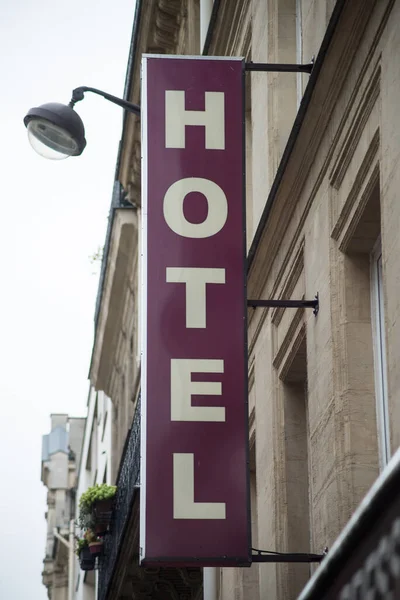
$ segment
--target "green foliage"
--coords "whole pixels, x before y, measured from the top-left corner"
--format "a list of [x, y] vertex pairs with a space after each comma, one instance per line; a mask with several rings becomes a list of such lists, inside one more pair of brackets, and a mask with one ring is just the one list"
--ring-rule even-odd
[[92, 273], [92, 275], [96, 275], [97, 273], [97, 268], [101, 265], [103, 258], [104, 251], [104, 247], [98, 246], [97, 250], [90, 256], [89, 257], [91, 265], [93, 265], [94, 269]]
[[89, 513], [81, 509], [77, 522], [81, 530], [84, 530], [88, 528], [93, 528], [94, 526], [94, 521], [92, 513], [90, 511]]
[[116, 486], [110, 486], [106, 484], [97, 484], [91, 487], [84, 493], [82, 495], [79, 501], [80, 514], [80, 518], [85, 515], [89, 515], [92, 511], [93, 505], [96, 501], [103, 500], [108, 500], [114, 498], [117, 488]]
[[91, 264], [93, 264], [97, 262], [101, 262], [103, 258], [104, 248], [104, 246], [98, 246], [97, 250], [90, 256], [89, 257]]

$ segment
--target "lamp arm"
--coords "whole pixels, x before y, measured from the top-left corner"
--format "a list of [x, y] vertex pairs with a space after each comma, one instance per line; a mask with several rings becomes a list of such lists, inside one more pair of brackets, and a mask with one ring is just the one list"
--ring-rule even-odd
[[122, 99], [116, 97], [112, 95], [92, 87], [81, 86], [73, 90], [72, 94], [72, 98], [69, 105], [72, 109], [76, 103], [84, 98], [84, 92], [91, 92], [99, 95], [111, 102], [118, 105], [123, 108], [139, 116], [140, 116], [140, 107], [137, 105]]

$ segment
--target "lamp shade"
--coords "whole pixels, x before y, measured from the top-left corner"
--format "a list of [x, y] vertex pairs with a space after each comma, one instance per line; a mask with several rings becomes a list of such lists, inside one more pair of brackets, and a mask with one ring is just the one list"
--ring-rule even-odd
[[69, 106], [58, 103], [48, 103], [35, 108], [30, 109], [24, 119], [24, 123], [28, 130], [29, 141], [36, 152], [47, 158], [54, 159], [62, 159], [71, 156], [77, 156], [82, 153], [86, 145], [85, 132], [83, 123], [79, 115]]

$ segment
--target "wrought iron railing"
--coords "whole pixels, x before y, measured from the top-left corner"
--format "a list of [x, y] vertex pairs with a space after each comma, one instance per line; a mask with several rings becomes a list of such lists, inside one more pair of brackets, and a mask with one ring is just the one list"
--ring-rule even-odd
[[117, 562], [119, 553], [132, 508], [136, 490], [140, 484], [140, 396], [135, 409], [133, 421], [127, 437], [121, 460], [117, 481], [117, 491], [110, 533], [104, 537], [104, 554], [99, 561], [99, 575], [98, 600], [106, 600], [108, 591]]

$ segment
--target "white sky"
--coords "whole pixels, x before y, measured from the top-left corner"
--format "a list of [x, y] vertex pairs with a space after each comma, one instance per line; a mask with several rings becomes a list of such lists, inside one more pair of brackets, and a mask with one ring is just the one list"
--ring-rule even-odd
[[41, 454], [41, 436], [50, 430], [50, 412], [65, 412], [75, 416], [85, 416], [88, 387], [87, 379], [93, 336], [93, 319], [98, 280], [89, 259], [104, 242], [122, 122], [122, 109], [90, 93], [75, 107], [85, 123], [87, 146], [82, 156], [57, 162], [40, 158], [30, 147], [22, 120], [28, 109], [46, 102], [69, 102], [72, 89], [81, 85], [96, 87], [122, 97], [136, 0], [70, 0], [60, 3], [53, 0], [3, 0], [0, 4], [0, 117], [2, 136], [0, 151], [0, 269], [2, 283], [0, 297], [0, 374], [0, 507], [1, 523], [0, 564], [0, 599], [5, 600], [46, 600], [47, 595], [40, 579], [45, 547], [45, 489], [40, 480]]

